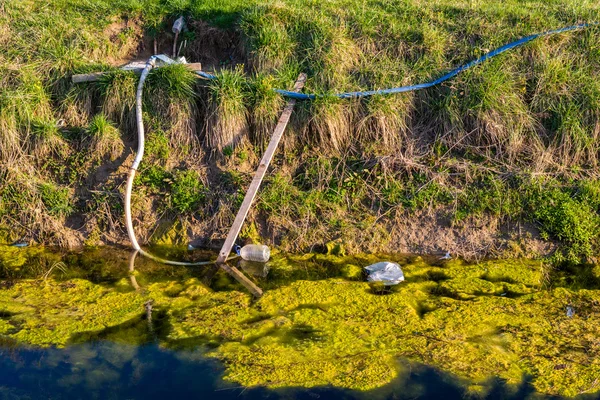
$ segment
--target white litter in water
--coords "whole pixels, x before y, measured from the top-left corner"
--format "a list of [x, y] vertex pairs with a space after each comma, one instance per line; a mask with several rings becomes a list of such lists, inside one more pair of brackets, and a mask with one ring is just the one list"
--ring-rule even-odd
[[567, 306], [567, 317], [571, 318], [575, 315], [575, 311], [572, 306]]
[[381, 282], [387, 286], [395, 285], [405, 280], [403, 272], [398, 264], [390, 262], [384, 261], [385, 262], [380, 262], [364, 267], [368, 274], [367, 280], [370, 282]]

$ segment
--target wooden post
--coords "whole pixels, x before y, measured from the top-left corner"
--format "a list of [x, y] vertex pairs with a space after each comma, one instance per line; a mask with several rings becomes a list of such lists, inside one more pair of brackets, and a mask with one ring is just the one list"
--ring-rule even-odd
[[228, 263], [224, 262], [217, 265], [224, 270], [250, 291], [255, 297], [260, 297], [263, 293], [262, 289], [253, 282], [243, 273], [236, 268], [227, 264]]
[[[290, 119], [296, 100], [294, 99], [289, 99], [285, 107], [275, 128], [268, 146], [256, 171], [245, 197], [227, 237], [222, 247], [216, 262], [223, 267], [225, 263], [239, 234], [243, 223], [253, 202], [278, 145], [285, 129]], [[306, 79], [306, 75], [302, 72], [298, 77], [293, 90], [298, 93], [304, 86]], [[241, 274], [236, 268], [227, 266], [230, 269], [234, 269]]]

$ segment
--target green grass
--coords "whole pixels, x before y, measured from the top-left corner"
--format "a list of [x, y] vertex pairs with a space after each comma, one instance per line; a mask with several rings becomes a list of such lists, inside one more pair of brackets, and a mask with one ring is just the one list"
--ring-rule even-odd
[[124, 147], [123, 143], [121, 139], [119, 130], [102, 114], [98, 114], [92, 119], [88, 128], [88, 133], [90, 141], [90, 146], [89, 150], [91, 154], [92, 158], [100, 160], [107, 156], [112, 161], [119, 157], [123, 151]]
[[[239, 59], [219, 59], [215, 81], [199, 81], [192, 72], [178, 65], [151, 71], [145, 88], [144, 119], [147, 130], [145, 166], [136, 184], [142, 185], [155, 201], [180, 214], [191, 215], [202, 205], [212, 204], [211, 213], [230, 214], [239, 202], [241, 186], [234, 193], [209, 192], [205, 186], [220, 187], [215, 176], [244, 176], [260, 156], [285, 101], [271, 90], [276, 87], [289, 89], [301, 71], [309, 75], [304, 90], [326, 95], [317, 101], [297, 105], [276, 163], [281, 169], [261, 196], [259, 205], [276, 231], [299, 233], [313, 228], [312, 240], [340, 236], [358, 243], [361, 226], [383, 226], [402, 212], [443, 209], [455, 224], [486, 215], [503, 220], [526, 220], [538, 225], [547, 238], [561, 242], [561, 256], [570, 263], [590, 257], [596, 250], [597, 188], [600, 121], [600, 27], [539, 39], [465, 72], [441, 86], [420, 92], [348, 101], [329, 96], [335, 92], [385, 88], [426, 81], [510, 41], [540, 31], [600, 19], [600, 6], [594, 1], [509, 0], [505, 2], [453, 0], [410, 2], [335, 0], [327, 2], [297, 0], [269, 1], [123, 0], [5, 0], [0, 15], [0, 159], [2, 165], [59, 187], [64, 184], [91, 185], [94, 170], [80, 152], [90, 152], [98, 163], [127, 156], [135, 134], [135, 95], [137, 75], [113, 68], [136, 52], [142, 36], [170, 40], [170, 24], [176, 14], [211, 23], [209, 33], [194, 27], [183, 36], [190, 41], [203, 37], [205, 47], [231, 37]], [[100, 82], [78, 86], [70, 84], [71, 74], [107, 70]], [[25, 182], [8, 173], [0, 189], [7, 193]], [[193, 167], [206, 177], [205, 184], [196, 176], [173, 171]], [[77, 190], [74, 202], [87, 201], [86, 190]], [[241, 143], [244, 157], [231, 157]], [[110, 185], [116, 185], [117, 172], [111, 170]], [[183, 48], [188, 57], [195, 53]]]
[[187, 171], [179, 171], [174, 174], [173, 181], [171, 188], [171, 205], [176, 211], [182, 214], [188, 214], [196, 212], [206, 196], [206, 189], [204, 186], [198, 173], [192, 170]]

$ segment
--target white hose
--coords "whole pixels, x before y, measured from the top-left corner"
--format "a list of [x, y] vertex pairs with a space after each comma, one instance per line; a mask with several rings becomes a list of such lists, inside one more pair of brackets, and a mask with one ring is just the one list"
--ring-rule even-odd
[[[142, 111], [142, 99], [144, 83], [150, 71], [155, 65], [156, 57], [152, 56], [146, 64], [141, 74], [136, 93], [136, 113], [138, 136], [138, 150], [130, 170], [126, 185], [125, 200], [125, 215], [127, 231], [130, 240], [132, 244], [133, 249], [145, 256], [158, 262], [169, 265], [184, 266], [194, 266], [215, 264], [215, 261], [187, 262], [174, 261], [161, 258], [144, 251], [140, 246], [136, 238], [133, 227], [131, 209], [131, 196], [133, 183], [136, 171], [142, 160], [144, 152], [144, 146], [145, 136]], [[229, 260], [239, 257], [237, 255], [229, 258]]]

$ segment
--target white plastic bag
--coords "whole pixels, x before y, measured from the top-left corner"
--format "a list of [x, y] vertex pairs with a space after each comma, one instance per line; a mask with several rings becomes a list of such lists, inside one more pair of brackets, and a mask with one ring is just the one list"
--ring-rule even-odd
[[386, 261], [380, 262], [364, 267], [368, 274], [367, 280], [370, 282], [381, 282], [387, 286], [395, 285], [399, 283], [404, 280], [404, 276], [403, 272], [398, 264]]

